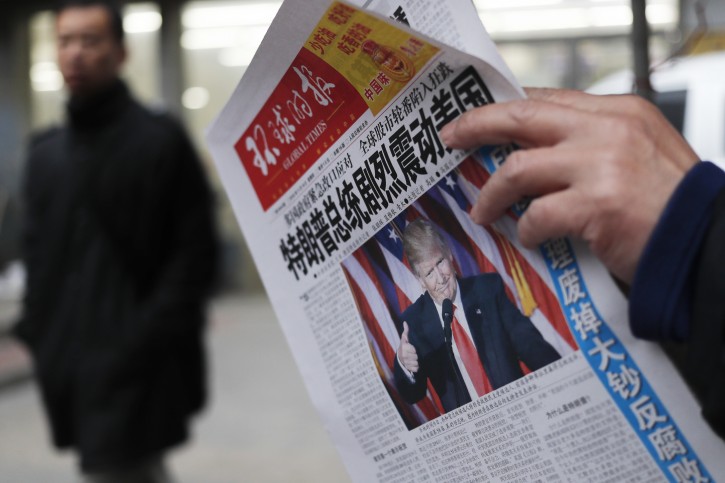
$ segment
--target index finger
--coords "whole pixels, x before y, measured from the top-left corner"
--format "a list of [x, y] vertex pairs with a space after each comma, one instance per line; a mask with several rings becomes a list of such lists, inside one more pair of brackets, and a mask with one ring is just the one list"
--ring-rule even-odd
[[503, 144], [514, 142], [523, 147], [537, 147], [555, 144], [567, 137], [580, 123], [580, 116], [588, 116], [592, 114], [579, 111], [569, 106], [535, 99], [525, 99], [483, 106], [466, 112], [444, 127], [440, 133], [441, 140], [450, 148], [469, 149], [484, 145]]

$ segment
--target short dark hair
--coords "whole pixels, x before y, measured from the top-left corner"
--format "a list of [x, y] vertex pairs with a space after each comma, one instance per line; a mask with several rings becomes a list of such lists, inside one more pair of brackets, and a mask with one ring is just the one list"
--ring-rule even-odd
[[112, 33], [115, 39], [121, 44], [124, 40], [123, 19], [119, 3], [113, 0], [58, 0], [55, 10], [56, 15], [69, 8], [78, 7], [83, 7], [100, 6], [107, 10], [111, 24]]

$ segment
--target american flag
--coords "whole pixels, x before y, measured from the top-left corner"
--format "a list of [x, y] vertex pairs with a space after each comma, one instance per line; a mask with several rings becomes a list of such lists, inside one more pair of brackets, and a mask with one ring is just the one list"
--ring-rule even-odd
[[512, 211], [491, 226], [481, 226], [471, 222], [468, 212], [489, 175], [482, 163], [474, 157], [469, 157], [382, 229], [344, 261], [342, 265], [362, 319], [376, 366], [383, 382], [407, 426], [411, 429], [436, 417], [444, 412], [433, 388], [429, 384], [428, 397], [414, 405], [406, 404], [397, 393], [393, 380], [394, 361], [402, 332], [402, 312], [423, 293], [423, 288], [411, 270], [410, 265], [403, 251], [401, 235], [407, 223], [421, 217], [426, 218], [438, 227], [451, 248], [457, 273], [463, 278], [487, 272], [496, 272], [503, 278], [508, 296], [539, 330], [544, 338], [563, 356], [577, 349], [555, 292], [553, 282], [543, 259], [538, 252], [524, 248], [515, 240], [516, 216]]

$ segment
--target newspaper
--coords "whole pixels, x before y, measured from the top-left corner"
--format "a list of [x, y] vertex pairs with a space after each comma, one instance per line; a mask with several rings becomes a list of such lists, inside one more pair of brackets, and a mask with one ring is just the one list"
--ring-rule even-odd
[[[354, 481], [711, 481], [725, 474], [724, 446], [701, 419], [696, 401], [656, 345], [633, 339], [628, 328], [626, 302], [602, 266], [581, 245], [566, 239], [551, 240], [535, 250], [525, 249], [516, 238], [516, 220], [524, 206], [517, 206], [490, 228], [473, 224], [467, 213], [483, 183], [504, 161], [513, 146], [488, 146], [471, 153], [446, 149], [438, 137], [439, 129], [462, 112], [485, 104], [519, 98], [524, 94], [487, 35], [470, 1], [384, 0], [353, 4], [320, 0], [286, 0], [231, 99], [207, 132], [208, 143], [231, 203], [309, 393]], [[435, 261], [411, 261], [412, 254], [403, 249], [401, 238], [415, 220], [427, 220], [447, 247]], [[417, 319], [416, 309], [438, 301], [428, 276], [445, 279], [449, 295], [464, 308], [439, 308], [431, 320]], [[451, 312], [466, 320], [469, 347], [452, 330]], [[400, 354], [408, 344], [414, 348], [420, 366], [412, 365]], [[488, 302], [472, 303], [478, 286], [486, 287]], [[501, 351], [519, 354], [507, 364], [490, 354]], [[425, 338], [426, 326], [441, 340]], [[468, 351], [478, 349], [478, 364]]]

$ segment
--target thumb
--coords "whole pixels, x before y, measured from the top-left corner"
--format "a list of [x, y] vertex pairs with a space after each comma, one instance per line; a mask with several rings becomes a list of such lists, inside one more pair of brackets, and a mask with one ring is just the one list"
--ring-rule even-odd
[[409, 327], [407, 323], [407, 322], [404, 321], [403, 324], [403, 332], [401, 335], [401, 340], [406, 343], [409, 343], [408, 337]]

